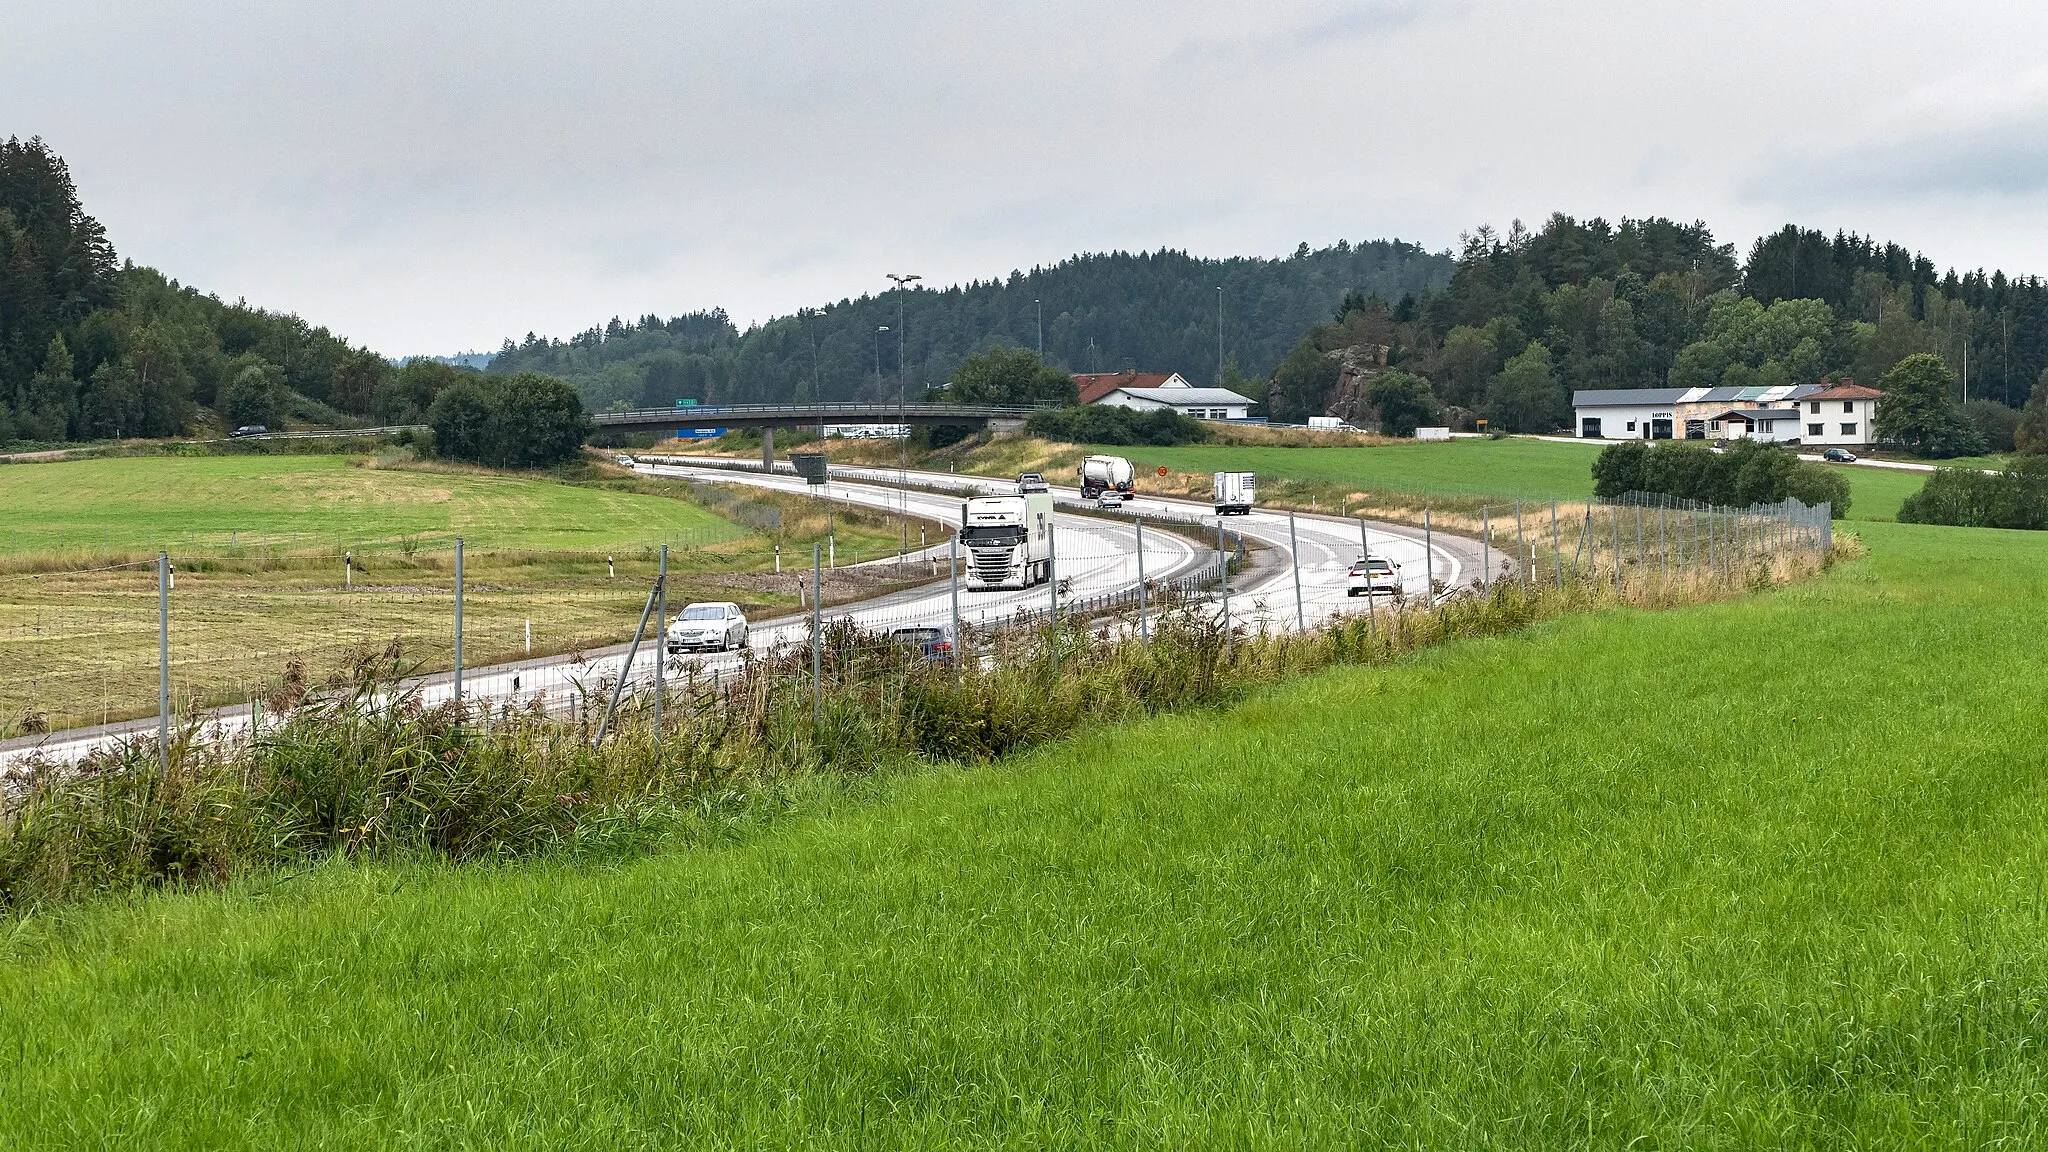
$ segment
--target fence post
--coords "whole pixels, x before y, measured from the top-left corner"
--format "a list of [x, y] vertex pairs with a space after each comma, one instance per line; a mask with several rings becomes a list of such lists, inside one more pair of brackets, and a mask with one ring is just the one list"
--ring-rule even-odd
[[1558, 590], [1562, 591], [1564, 587], [1564, 578], [1557, 512], [1557, 502], [1553, 497], [1550, 510], [1554, 565]]
[[814, 739], [822, 726], [822, 691], [821, 668], [822, 616], [822, 547], [814, 542], [812, 601], [811, 664], [813, 683], [813, 705]]
[[1667, 539], [1667, 506], [1660, 496], [1658, 539], [1659, 543], [1661, 580], [1667, 585], [1669, 577], [1669, 559]]
[[1614, 554], [1614, 586], [1618, 596], [1622, 589], [1622, 562], [1623, 558], [1619, 528], [1619, 506], [1612, 506], [1610, 510], [1610, 522]]
[[1527, 545], [1523, 527], [1522, 501], [1515, 501], [1515, 529], [1517, 560], [1517, 567], [1520, 571], [1521, 582], [1526, 592], [1530, 585], [1528, 557], [1533, 555]]
[[464, 545], [461, 537], [455, 539], [454, 647], [453, 652], [453, 701], [459, 710], [462, 693], [463, 652]]
[[1424, 513], [1426, 585], [1425, 607], [1433, 606], [1434, 598], [1434, 560], [1431, 515], [1430, 510], [1425, 506]]
[[1490, 507], [1482, 504], [1482, 560], [1480, 576], [1480, 586], [1483, 592], [1489, 589], [1490, 581]]
[[601, 744], [609, 723], [620, 701], [649, 618], [656, 604], [659, 590], [658, 586], [651, 588], [633, 639], [619, 673], [610, 701], [596, 733], [593, 744], [594, 748]]
[[1225, 634], [1226, 658], [1233, 654], [1233, 639], [1231, 633], [1230, 593], [1228, 575], [1229, 555], [1225, 550], [1223, 519], [1220, 512], [1217, 517], [1218, 551], [1222, 601], [1222, 618]]
[[1141, 643], [1149, 645], [1149, 629], [1142, 516], [1138, 516], [1135, 523], [1136, 533], [1138, 620], [1141, 637]]
[[1365, 592], [1368, 604], [1368, 613], [1369, 635], [1376, 635], [1376, 610], [1375, 605], [1376, 595], [1372, 587], [1369, 563], [1370, 558], [1369, 533], [1364, 518], [1359, 518], [1358, 523], [1361, 540], [1361, 565], [1364, 566], [1367, 586]]
[[167, 772], [169, 761], [169, 715], [170, 705], [168, 639], [168, 611], [169, 565], [167, 553], [160, 550], [158, 557], [159, 609], [159, 714], [158, 737], [160, 765]]
[[957, 677], [960, 670], [960, 661], [964, 645], [960, 629], [958, 553], [958, 535], [957, 530], [949, 540], [949, 583], [953, 654], [953, 662]]
[[[665, 542], [660, 548], [659, 563], [656, 587], [657, 593], [655, 687], [653, 710], [653, 747], [658, 763], [663, 725], [663, 709], [665, 689], [666, 635], [668, 624], [666, 605], [666, 587], [668, 546]], [[778, 572], [779, 568], [779, 548], [778, 544]]]
[[1305, 613], [1302, 598], [1298, 544], [1295, 523], [1295, 512], [1290, 509], [1288, 513], [1290, 555], [1297, 612], [1297, 631], [1305, 633]]

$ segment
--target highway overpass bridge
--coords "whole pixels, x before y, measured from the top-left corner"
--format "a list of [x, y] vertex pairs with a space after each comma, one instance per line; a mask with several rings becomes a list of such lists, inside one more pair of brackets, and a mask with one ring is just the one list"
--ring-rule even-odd
[[774, 429], [781, 427], [822, 427], [838, 424], [872, 424], [980, 426], [1000, 431], [1014, 430], [1040, 408], [961, 404], [896, 404], [818, 403], [814, 404], [685, 406], [592, 413], [592, 419], [599, 429], [668, 432], [697, 428], [758, 428], [763, 430], [763, 464], [770, 467], [774, 459]]

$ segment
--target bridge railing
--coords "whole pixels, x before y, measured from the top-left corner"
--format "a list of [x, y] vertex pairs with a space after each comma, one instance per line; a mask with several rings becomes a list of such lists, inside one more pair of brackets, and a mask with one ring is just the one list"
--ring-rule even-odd
[[959, 404], [827, 404], [801, 405], [707, 405], [671, 408], [646, 408], [593, 413], [592, 418], [599, 426], [633, 424], [710, 424], [722, 419], [753, 420], [787, 417], [792, 424], [831, 423], [889, 423], [901, 418], [959, 417], [969, 419], [1026, 418], [1036, 412], [1055, 405], [1011, 406]]

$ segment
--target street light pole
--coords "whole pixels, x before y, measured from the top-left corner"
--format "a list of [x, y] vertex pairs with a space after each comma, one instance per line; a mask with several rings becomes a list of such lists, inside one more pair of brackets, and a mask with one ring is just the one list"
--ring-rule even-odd
[[1035, 299], [1034, 304], [1036, 309], [1037, 327], [1037, 351], [1041, 361], [1044, 356], [1043, 333], [1042, 300]]
[[906, 411], [907, 399], [907, 354], [905, 316], [905, 291], [908, 286], [922, 278], [917, 274], [886, 274], [896, 285], [899, 310], [899, 321], [897, 328], [899, 339], [899, 412], [898, 430], [902, 434], [899, 445], [899, 566], [907, 550], [907, 472], [908, 430]]

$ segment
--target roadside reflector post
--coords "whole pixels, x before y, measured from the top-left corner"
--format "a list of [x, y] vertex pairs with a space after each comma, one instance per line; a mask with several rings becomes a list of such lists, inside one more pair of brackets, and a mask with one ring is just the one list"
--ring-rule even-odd
[[344, 556], [345, 560], [345, 590], [352, 590], [352, 550], [345, 552]]
[[1482, 561], [1479, 584], [1483, 592], [1490, 587], [1490, 510], [1488, 506], [1483, 505], [1481, 510], [1482, 522]]
[[1423, 512], [1425, 539], [1426, 586], [1427, 596], [1425, 603], [1426, 607], [1433, 605], [1435, 595], [1434, 580], [1434, 561], [1432, 527], [1430, 510], [1426, 507]]

